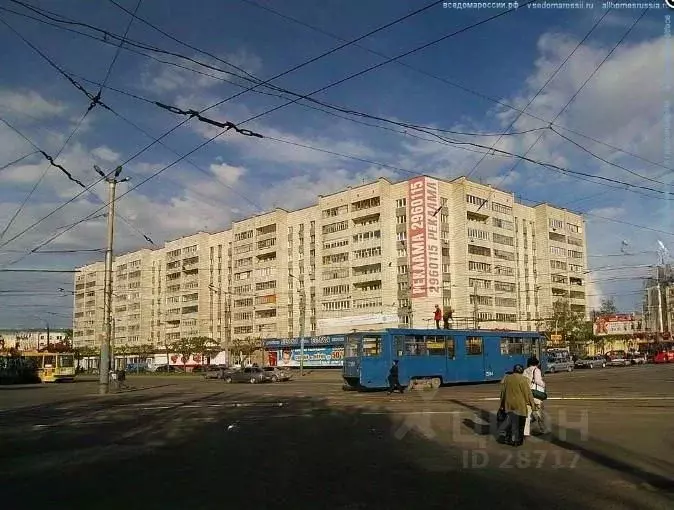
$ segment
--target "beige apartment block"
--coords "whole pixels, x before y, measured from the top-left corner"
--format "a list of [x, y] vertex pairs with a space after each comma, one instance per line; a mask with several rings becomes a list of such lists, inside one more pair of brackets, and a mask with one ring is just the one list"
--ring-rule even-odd
[[94, 348], [100, 345], [100, 336], [103, 332], [104, 314], [104, 288], [105, 264], [101, 261], [79, 268], [75, 277], [74, 288], [73, 343], [74, 347], [85, 347]]
[[[279, 209], [233, 223], [230, 230], [213, 234], [202, 232], [169, 242], [160, 250], [144, 250], [115, 257], [114, 300], [117, 344], [153, 343], [161, 347], [183, 337], [210, 336], [226, 347], [243, 339], [295, 338], [401, 326], [418, 328], [435, 327], [433, 316], [435, 305], [454, 308], [455, 326], [495, 329], [536, 330], [550, 315], [555, 299], [569, 299], [573, 309], [587, 313], [585, 272], [587, 265], [585, 229], [583, 217], [547, 204], [530, 207], [517, 203], [513, 194], [461, 178], [449, 182], [422, 176], [396, 183], [383, 179], [318, 198], [317, 205], [294, 211]], [[76, 281], [76, 315], [89, 310], [77, 295], [78, 287], [96, 265], [83, 267]], [[94, 338], [85, 334], [76, 320], [75, 340]], [[103, 331], [100, 324], [88, 331]]]

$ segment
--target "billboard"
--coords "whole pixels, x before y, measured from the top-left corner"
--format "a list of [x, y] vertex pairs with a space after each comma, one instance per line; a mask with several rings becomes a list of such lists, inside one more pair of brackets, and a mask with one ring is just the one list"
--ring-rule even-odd
[[[341, 367], [343, 362], [344, 354], [344, 347], [321, 347], [317, 348], [304, 348], [304, 367]], [[301, 349], [291, 348], [275, 351], [268, 352], [268, 362], [270, 366], [289, 367], [300, 367]]]
[[439, 193], [439, 181], [425, 176], [419, 176], [408, 181], [408, 201], [409, 205], [408, 218], [409, 229], [407, 247], [410, 264], [410, 294], [412, 299], [428, 299], [434, 301], [442, 298], [442, 259], [440, 235], [440, 219], [437, 214], [441, 204]]
[[610, 315], [600, 315], [596, 317], [593, 326], [594, 335], [598, 336], [619, 335], [634, 335], [632, 334], [643, 332], [643, 321], [631, 314], [614, 314]]

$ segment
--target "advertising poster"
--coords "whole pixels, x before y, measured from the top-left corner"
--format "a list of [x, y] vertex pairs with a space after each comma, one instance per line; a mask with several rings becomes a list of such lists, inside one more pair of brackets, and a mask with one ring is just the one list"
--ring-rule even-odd
[[614, 315], [601, 315], [596, 317], [593, 327], [594, 331], [594, 335], [598, 336], [619, 335], [630, 335], [643, 332], [643, 325], [641, 320], [630, 314], [616, 314]]
[[[304, 367], [341, 367], [344, 355], [344, 347], [320, 347], [318, 348], [304, 348]], [[279, 350], [273, 357], [270, 351], [268, 359], [271, 365], [272, 359], [276, 361], [276, 366], [283, 367], [300, 367], [301, 349], [297, 348]]]

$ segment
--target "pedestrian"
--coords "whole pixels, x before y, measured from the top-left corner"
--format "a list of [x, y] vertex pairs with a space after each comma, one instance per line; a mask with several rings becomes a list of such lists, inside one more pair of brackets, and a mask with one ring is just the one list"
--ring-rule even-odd
[[401, 386], [399, 380], [399, 360], [394, 360], [389, 372], [388, 380], [389, 384], [388, 395], [392, 394], [396, 390], [400, 391], [401, 394], [404, 393], [404, 387]]
[[[543, 378], [539, 360], [534, 355], [527, 360], [527, 368], [522, 372], [529, 382], [531, 389], [545, 393], [545, 388], [546, 384]], [[543, 401], [539, 399], [534, 394], [534, 407], [528, 410], [524, 432], [524, 436], [530, 436], [531, 421], [535, 421], [541, 434], [545, 434], [548, 432], [543, 412]]]
[[440, 322], [442, 318], [442, 312], [438, 304], [435, 307], [434, 318], [436, 325], [436, 329], [441, 329], [440, 324]]
[[450, 325], [449, 324], [450, 320], [452, 320], [453, 316], [453, 310], [450, 305], [450, 307], [449, 308], [445, 310], [443, 317], [443, 325], [444, 329], [450, 329]]
[[524, 441], [524, 433], [525, 421], [527, 414], [527, 406], [534, 407], [532, 392], [528, 380], [523, 376], [524, 368], [522, 365], [518, 364], [513, 367], [513, 373], [505, 376], [502, 382], [500, 401], [499, 414], [507, 413], [503, 424], [500, 428], [498, 441], [503, 444], [506, 444], [518, 447], [522, 445]]

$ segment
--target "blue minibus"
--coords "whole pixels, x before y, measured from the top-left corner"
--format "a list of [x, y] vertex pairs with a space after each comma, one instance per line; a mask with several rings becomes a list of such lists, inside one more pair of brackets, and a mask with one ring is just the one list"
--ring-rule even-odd
[[485, 330], [407, 329], [396, 328], [373, 332], [355, 332], [346, 336], [343, 369], [344, 389], [383, 389], [389, 386], [388, 375], [394, 360], [399, 360], [399, 380], [401, 385], [410, 387], [422, 382], [436, 388], [444, 384], [498, 381], [518, 363], [525, 365], [528, 358], [534, 356], [540, 360], [542, 368], [545, 372], [545, 337], [537, 332]]

